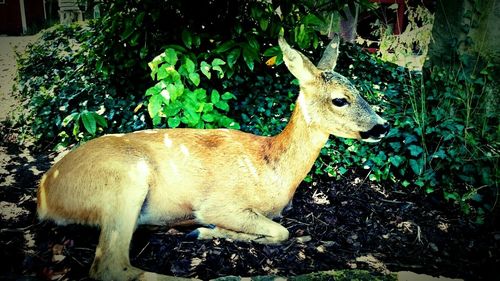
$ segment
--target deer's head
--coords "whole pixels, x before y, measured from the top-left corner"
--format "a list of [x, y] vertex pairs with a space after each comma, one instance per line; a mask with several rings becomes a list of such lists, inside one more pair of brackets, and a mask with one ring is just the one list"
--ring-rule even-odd
[[298, 51], [290, 47], [283, 38], [279, 38], [279, 44], [282, 51], [285, 64], [291, 73], [299, 80], [300, 90], [298, 102], [303, 115], [309, 126], [315, 126], [330, 134], [341, 137], [359, 139], [370, 142], [377, 142], [389, 132], [389, 124], [374, 112], [367, 102], [361, 97], [358, 91], [347, 78], [334, 71], [338, 55], [339, 43], [339, 38], [336, 36], [327, 46], [325, 52], [317, 67], [306, 57]]

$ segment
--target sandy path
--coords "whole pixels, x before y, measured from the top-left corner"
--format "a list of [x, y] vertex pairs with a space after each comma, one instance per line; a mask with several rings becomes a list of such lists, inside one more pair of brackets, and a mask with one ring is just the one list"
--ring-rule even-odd
[[35, 41], [39, 38], [40, 35], [33, 35], [31, 36], [15, 36], [17, 37], [4, 36], [0, 37], [0, 122], [6, 120], [10, 111], [16, 103], [16, 101], [12, 93], [12, 89], [17, 70], [15, 52], [16, 48], [19, 52], [24, 52], [27, 45]]

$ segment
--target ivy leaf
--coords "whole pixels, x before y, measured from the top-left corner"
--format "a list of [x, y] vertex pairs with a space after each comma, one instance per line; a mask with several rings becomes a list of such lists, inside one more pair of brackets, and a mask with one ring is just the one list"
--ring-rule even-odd
[[415, 145], [410, 145], [408, 148], [409, 151], [410, 149], [410, 154], [415, 157], [420, 155], [423, 151], [422, 147]]
[[391, 156], [389, 159], [393, 166], [398, 167], [400, 166], [404, 159], [401, 156], [397, 155], [393, 155], [395, 156]]
[[446, 153], [441, 149], [439, 149], [439, 150], [432, 154], [431, 156], [432, 158], [436, 158], [445, 159], [446, 157]]
[[416, 175], [421, 175], [423, 171], [423, 161], [421, 159], [417, 160], [413, 159], [410, 159], [409, 162], [411, 168]]

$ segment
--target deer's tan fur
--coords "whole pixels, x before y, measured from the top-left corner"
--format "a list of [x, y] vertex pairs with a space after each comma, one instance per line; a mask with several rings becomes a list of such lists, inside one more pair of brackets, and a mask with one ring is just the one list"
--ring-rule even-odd
[[[300, 93], [290, 121], [283, 132], [273, 137], [265, 137], [232, 130], [163, 129], [142, 131], [126, 134], [107, 135], [88, 142], [72, 151], [60, 160], [42, 177], [38, 192], [38, 213], [41, 218], [49, 218], [61, 223], [78, 223], [96, 225], [102, 229], [90, 274], [93, 278], [105, 280], [118, 280], [149, 279], [167, 280], [175, 278], [142, 271], [130, 265], [128, 252], [132, 234], [138, 224], [175, 224], [193, 221], [203, 226], [190, 234], [199, 239], [221, 237], [265, 243], [278, 243], [288, 239], [289, 234], [286, 228], [271, 220], [278, 215], [290, 201], [297, 187], [309, 171], [330, 134], [360, 139], [364, 136], [378, 140], [386, 133], [385, 121], [376, 115], [347, 80], [330, 69], [318, 69], [305, 57], [281, 39], [280, 44], [287, 67], [300, 81]], [[349, 104], [345, 106], [332, 105], [332, 99], [345, 99]], [[322, 65], [334, 66], [337, 55], [330, 53], [334, 61], [329, 63], [322, 60]], [[337, 49], [337, 41], [332, 44], [334, 53]]]

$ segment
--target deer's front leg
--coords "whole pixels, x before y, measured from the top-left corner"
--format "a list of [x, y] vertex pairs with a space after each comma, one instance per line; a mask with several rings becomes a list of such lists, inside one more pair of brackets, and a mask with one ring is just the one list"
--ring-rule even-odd
[[253, 241], [264, 244], [277, 244], [288, 239], [289, 235], [289, 231], [284, 227], [259, 213], [250, 209], [246, 209], [238, 211], [219, 210], [221, 211], [212, 210], [206, 213], [200, 212], [196, 213], [199, 221], [211, 227], [200, 227], [188, 234], [188, 237], [198, 239], [227, 238], [242, 241]]

